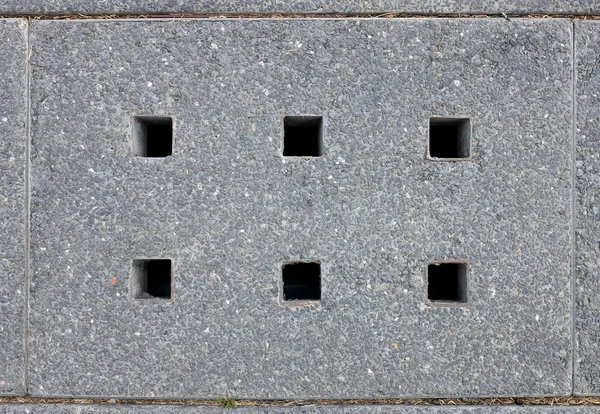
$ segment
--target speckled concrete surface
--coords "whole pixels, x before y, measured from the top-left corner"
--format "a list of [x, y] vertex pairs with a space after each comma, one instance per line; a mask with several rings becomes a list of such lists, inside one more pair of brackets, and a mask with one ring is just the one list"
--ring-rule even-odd
[[415, 14], [497, 14], [501, 13], [530, 14], [598, 14], [600, 10], [600, 0], [521, 0], [515, 1], [465, 0], [294, 0], [173, 0], [165, 1], [135, 0], [0, 0], [0, 13], [38, 13], [42, 14], [79, 13], [101, 14], [124, 13], [136, 14], [157, 13], [308, 13], [381, 13], [390, 11]]
[[[32, 244], [30, 392], [38, 396], [218, 397], [225, 394], [254, 398], [546, 395], [570, 394], [572, 365], [570, 289], [572, 22], [558, 19], [368, 20], [303, 20], [35, 21], [32, 30]], [[469, 306], [460, 308], [430, 307], [425, 304], [424, 268], [428, 260], [461, 259], [470, 261]], [[472, 116], [472, 160], [454, 163], [430, 161], [426, 156], [429, 115]], [[129, 299], [128, 286], [132, 258], [172, 258], [175, 277], [173, 302], [142, 304]], [[311, 113], [324, 115], [324, 158], [283, 159], [280, 154], [280, 116]], [[281, 261], [321, 260], [322, 300], [316, 305], [296, 308], [278, 305]], [[163, 159], [132, 157], [129, 139], [131, 116], [136, 113], [174, 116], [174, 155]]]
[[27, 98], [26, 77], [27, 65], [26, 24], [24, 20], [0, 20], [0, 51], [3, 57], [0, 61], [0, 72], [2, 76], [2, 84], [0, 88], [0, 285], [0, 396], [25, 393], [25, 330], [26, 322], [25, 309], [26, 287], [26, 200], [25, 177], [26, 161], [26, 106]]
[[105, 405], [77, 405], [73, 404], [57, 405], [6, 405], [0, 405], [0, 412], [7, 414], [35, 414], [39, 413], [58, 414], [83, 414], [87, 413], [118, 414], [141, 414], [174, 413], [191, 414], [195, 413], [204, 414], [221, 414], [225, 413], [240, 414], [274, 414], [278, 413], [285, 414], [419, 414], [549, 414], [600, 414], [600, 408], [591, 406], [581, 407], [533, 406], [524, 407], [508, 406], [472, 406], [468, 407], [452, 406], [438, 407], [377, 405], [339, 406], [272, 407], [238, 407], [228, 410], [218, 407], [163, 406]]
[[600, 395], [600, 300], [600, 261], [599, 257], [600, 227], [600, 64], [600, 22], [576, 22], [576, 89], [577, 105], [576, 140], [577, 144], [576, 161], [577, 216], [576, 227], [576, 247], [577, 251], [576, 270], [576, 317], [575, 392], [579, 394], [591, 394]]

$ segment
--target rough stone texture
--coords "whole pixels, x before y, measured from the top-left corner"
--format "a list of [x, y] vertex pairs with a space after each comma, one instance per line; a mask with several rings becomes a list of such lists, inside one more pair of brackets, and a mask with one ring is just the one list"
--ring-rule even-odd
[[119, 414], [154, 414], [163, 413], [168, 414], [175, 413], [190, 414], [194, 413], [205, 414], [221, 414], [225, 413], [240, 414], [255, 414], [259, 413], [270, 414], [280, 413], [285, 414], [406, 414], [562, 414], [600, 414], [600, 408], [590, 406], [582, 407], [532, 406], [526, 407], [504, 406], [476, 406], [464, 407], [459, 406], [429, 407], [382, 405], [332, 406], [275, 407], [238, 407], [227, 411], [219, 407], [161, 406], [137, 405], [78, 405], [74, 404], [54, 405], [6, 405], [0, 405], [0, 412], [7, 414], [34, 414], [38, 413], [59, 414], [81, 414], [88, 413]]
[[[276, 20], [186, 20], [158, 21], [35, 21], [32, 36], [32, 253], [30, 391], [40, 396], [218, 397], [225, 394], [254, 398], [548, 395], [570, 394], [572, 373], [570, 277], [571, 271], [572, 23], [562, 19]], [[426, 307], [424, 277], [427, 260], [464, 258], [470, 262], [470, 305], [462, 308]], [[472, 161], [449, 163], [426, 159], [429, 115], [460, 115], [473, 117]], [[173, 258], [175, 286], [173, 303], [134, 303], [127, 294], [132, 258]], [[322, 260], [322, 302], [296, 309], [278, 304], [281, 262], [302, 259]], [[280, 154], [281, 115], [322, 114], [325, 118], [324, 158], [283, 159]], [[175, 116], [174, 153], [164, 160], [132, 157], [129, 134], [132, 113]]]
[[527, 14], [545, 13], [560, 14], [596, 14], [600, 12], [600, 0], [535, 0], [501, 1], [479, 0], [304, 0], [172, 0], [166, 1], [144, 0], [7, 0], [0, 0], [0, 13], [39, 13], [46, 14], [75, 13], [108, 14], [117, 13], [126, 14], [169, 13], [274, 13], [381, 13], [390, 11], [415, 14], [498, 14], [502, 13]]
[[600, 395], [600, 261], [599, 253], [600, 244], [600, 22], [576, 22], [576, 115], [576, 188], [577, 192], [576, 219], [576, 327], [575, 380], [574, 389], [577, 394], [591, 394]]
[[0, 21], [0, 52], [2, 56], [0, 63], [2, 82], [0, 86], [0, 395], [24, 394], [25, 350], [26, 321], [25, 317], [26, 267], [26, 199], [25, 179], [27, 138], [26, 134], [27, 102], [26, 96], [27, 47], [26, 40], [27, 26], [24, 20], [10, 19]]

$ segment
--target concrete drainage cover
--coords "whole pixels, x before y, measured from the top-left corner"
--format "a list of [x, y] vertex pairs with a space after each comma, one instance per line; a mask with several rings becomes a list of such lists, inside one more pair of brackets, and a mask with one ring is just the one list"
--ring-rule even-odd
[[[244, 398], [348, 398], [440, 396], [566, 395], [571, 392], [572, 361], [571, 326], [572, 21], [559, 19], [251, 20], [95, 20], [34, 21], [31, 30], [31, 230], [30, 393], [35, 396], [83, 396], [212, 398], [226, 394]], [[285, 116], [292, 116], [288, 139], [302, 127], [313, 145], [298, 156], [283, 157]], [[430, 129], [442, 125], [461, 149], [441, 148], [442, 157], [430, 156]], [[286, 263], [310, 263], [311, 281], [281, 276]], [[450, 272], [456, 292], [446, 297], [427, 284], [440, 283], [439, 271]]]

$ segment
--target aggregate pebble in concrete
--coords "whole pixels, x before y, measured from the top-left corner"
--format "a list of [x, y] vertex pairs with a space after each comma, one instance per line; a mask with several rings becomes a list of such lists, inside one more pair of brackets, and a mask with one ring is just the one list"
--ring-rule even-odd
[[420, 14], [498, 14], [502, 13], [515, 14], [596, 14], [600, 11], [600, 2], [596, 0], [535, 0], [501, 1], [479, 0], [329, 0], [176, 0], [165, 1], [145, 0], [61, 0], [57, 1], [37, 0], [0, 0], [0, 12], [13, 14], [26, 13], [51, 14], [76, 13], [101, 14], [198, 13], [371, 13], [375, 14], [389, 12]]
[[449, 406], [439, 407], [376, 405], [335, 406], [265, 407], [238, 407], [228, 410], [218, 407], [163, 406], [139, 405], [78, 405], [73, 404], [55, 405], [6, 405], [0, 405], [0, 412], [4, 414], [35, 414], [39, 413], [58, 414], [93, 414], [97, 413], [108, 414], [180, 414], [221, 414], [225, 413], [238, 414], [357, 414], [514, 414], [600, 414], [600, 408], [591, 406], [564, 407], [552, 406], [529, 406], [525, 407], [505, 406]]
[[27, 66], [27, 50], [26, 39], [27, 25], [24, 20], [10, 19], [1, 19], [0, 24], [0, 52], [2, 56], [0, 67], [2, 82], [0, 86], [0, 395], [24, 394], [25, 350], [25, 334], [26, 330], [25, 307], [26, 277], [26, 198], [25, 179], [27, 138], [26, 134], [27, 100], [26, 76]]
[[600, 235], [600, 22], [576, 22], [576, 96], [577, 100], [576, 143], [576, 184], [577, 194], [576, 217], [576, 317], [575, 392], [579, 394], [589, 394], [600, 395]]
[[[227, 394], [242, 398], [337, 398], [423, 396], [565, 395], [571, 393], [571, 199], [572, 23], [562, 19], [268, 20], [78, 21], [36, 21], [32, 33], [32, 252], [30, 392], [42, 396], [218, 397]], [[464, 307], [430, 307], [425, 302], [425, 270], [428, 260], [461, 259], [470, 261], [470, 303]], [[472, 161], [452, 162], [431, 161], [425, 156], [430, 115], [472, 116]], [[157, 303], [130, 300], [128, 288], [133, 258], [172, 258], [175, 278], [174, 301]], [[324, 157], [308, 159], [283, 159], [280, 147], [282, 115], [320, 114], [324, 116]], [[322, 300], [306, 308], [279, 305], [279, 284], [282, 261], [321, 260]], [[163, 159], [134, 158], [130, 146], [131, 114], [171, 115], [175, 118], [173, 155]]]

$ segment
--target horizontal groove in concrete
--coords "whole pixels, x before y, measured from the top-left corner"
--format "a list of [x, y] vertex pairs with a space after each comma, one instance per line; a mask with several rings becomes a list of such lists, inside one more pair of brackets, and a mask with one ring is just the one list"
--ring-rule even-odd
[[199, 19], [241, 19], [245, 20], [262, 19], [296, 19], [300, 20], [305, 19], [317, 20], [326, 19], [452, 19], [496, 19], [500, 18], [509, 21], [513, 19], [569, 19], [577, 21], [582, 20], [600, 20], [600, 13], [590, 14], [556, 13], [552, 14], [520, 13], [495, 13], [475, 14], [469, 13], [425, 14], [392, 12], [378, 13], [271, 13], [267, 12], [259, 13], [155, 13], [149, 14], [127, 13], [115, 13], [111, 14], [99, 13], [76, 14], [71, 13], [59, 14], [37, 14], [25, 13], [16, 15], [8, 14], [0, 14], [0, 19], [14, 19], [18, 18], [29, 20], [79, 21], [94, 20], [165, 20], [182, 19], [186, 20]]

